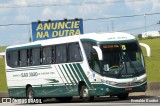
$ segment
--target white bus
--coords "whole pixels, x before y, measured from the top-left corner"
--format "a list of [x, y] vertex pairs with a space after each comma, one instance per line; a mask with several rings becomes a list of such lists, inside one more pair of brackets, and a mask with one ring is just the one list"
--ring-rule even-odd
[[79, 96], [84, 101], [88, 101], [93, 100], [96, 95], [98, 97], [107, 95], [116, 96], [120, 99], [126, 99], [129, 93], [134, 92], [145, 92], [147, 88], [146, 73], [145, 64], [142, 52], [138, 42], [135, 37], [126, 33], [116, 32], [114, 33], [100, 33], [98, 34], [94, 33], [57, 38], [45, 40], [38, 41], [21, 45], [7, 47], [6, 52], [6, 71], [8, 88], [9, 96], [14, 97], [43, 98], [43, 99], [50, 98], [55, 98], [59, 100], [71, 100], [73, 96]]

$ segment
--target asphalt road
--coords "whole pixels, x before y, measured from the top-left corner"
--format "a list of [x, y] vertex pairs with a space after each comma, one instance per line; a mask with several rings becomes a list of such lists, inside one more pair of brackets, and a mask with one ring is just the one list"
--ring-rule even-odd
[[76, 97], [70, 102], [60, 102], [54, 99], [49, 99], [44, 102], [46, 103], [40, 104], [33, 104], [17, 103], [0, 103], [0, 106], [23, 106], [21, 105], [28, 106], [34, 105], [37, 106], [116, 106], [114, 105], [123, 106], [129, 105], [133, 106], [131, 105], [138, 106], [136, 105], [147, 106], [145, 105], [150, 106], [159, 106], [160, 104], [160, 97], [148, 96], [131, 96], [126, 100], [119, 100], [119, 99], [115, 97], [109, 98], [111, 97], [107, 97], [95, 98], [96, 99], [92, 102], [84, 103], [83, 101]]

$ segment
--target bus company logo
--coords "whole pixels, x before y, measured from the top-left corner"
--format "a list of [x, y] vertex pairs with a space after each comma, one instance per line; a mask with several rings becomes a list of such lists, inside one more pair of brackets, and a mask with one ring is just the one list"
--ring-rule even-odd
[[37, 104], [42, 103], [41, 99], [22, 99], [8, 98], [2, 98], [0, 103], [39, 103]]
[[12, 103], [12, 99], [10, 98], [2, 98], [1, 101], [2, 99], [1, 103]]

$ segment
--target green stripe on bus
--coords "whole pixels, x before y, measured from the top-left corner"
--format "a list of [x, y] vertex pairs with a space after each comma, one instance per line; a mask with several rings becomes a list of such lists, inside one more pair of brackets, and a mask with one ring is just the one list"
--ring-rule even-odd
[[40, 68], [42, 67], [38, 67], [36, 68], [32, 69], [34, 68], [27, 69], [29, 68], [23, 68], [23, 70], [19, 70], [14, 68], [15, 69], [7, 69], [7, 72], [9, 72], [22, 71], [32, 70], [45, 69], [51, 69], [53, 67], [50, 67], [46, 68], [44, 67]]
[[[59, 65], [58, 66], [64, 77], [68, 84], [69, 84], [69, 83], [62, 70]], [[67, 86], [67, 85], [66, 84], [66, 86]], [[72, 89], [72, 88], [71, 87], [71, 89]]]
[[72, 84], [72, 85], [74, 89], [74, 84], [73, 83], [66, 70], [64, 66], [62, 65], [63, 68], [67, 76]]
[[129, 39], [131, 40], [127, 40], [115, 41], [102, 41], [98, 43], [101, 44], [114, 44], [119, 43], [117, 44], [124, 43], [131, 43], [136, 41], [136, 39]]
[[76, 65], [77, 64], [73, 64], [73, 65], [75, 69], [78, 74], [79, 78], [80, 76], [80, 81], [84, 81], [84, 80], [79, 70]]
[[82, 38], [81, 41], [84, 42], [82, 41], [87, 41], [95, 43], [97, 43], [97, 41], [92, 39], [86, 38]]
[[[74, 79], [74, 75], [72, 75], [73, 70], [70, 70], [67, 64], [64, 65], [67, 67], [67, 68], [71, 76], [76, 84], [77, 86], [77, 82], [75, 78]], [[71, 71], [72, 71], [72, 72], [71, 73]]]
[[77, 72], [70, 63], [69, 65], [73, 72], [78, 81], [78, 82], [82, 79], [80, 79], [78, 74], [77, 76], [77, 73], [75, 72]]
[[[81, 71], [80, 68], [77, 66], [77, 64], [73, 64], [76, 69], [78, 73], [79, 72], [79, 74], [83, 82], [84, 81], [88, 87], [90, 88], [89, 84], [88, 84], [88, 82], [86, 81], [86, 78], [84, 76]], [[79, 63], [78, 63], [79, 64]]]
[[83, 70], [80, 64], [78, 63], [76, 63], [76, 64], [81, 72], [89, 88], [92, 86], [89, 80]]

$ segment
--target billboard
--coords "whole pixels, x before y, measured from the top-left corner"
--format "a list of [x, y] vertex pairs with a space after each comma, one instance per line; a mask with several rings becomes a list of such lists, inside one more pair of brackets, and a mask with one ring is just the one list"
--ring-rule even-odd
[[69, 36], [83, 34], [83, 20], [81, 19], [66, 19], [62, 20], [56, 20], [50, 21], [52, 20], [44, 21], [32, 22], [32, 41], [34, 41], [48, 39], [60, 37]]

